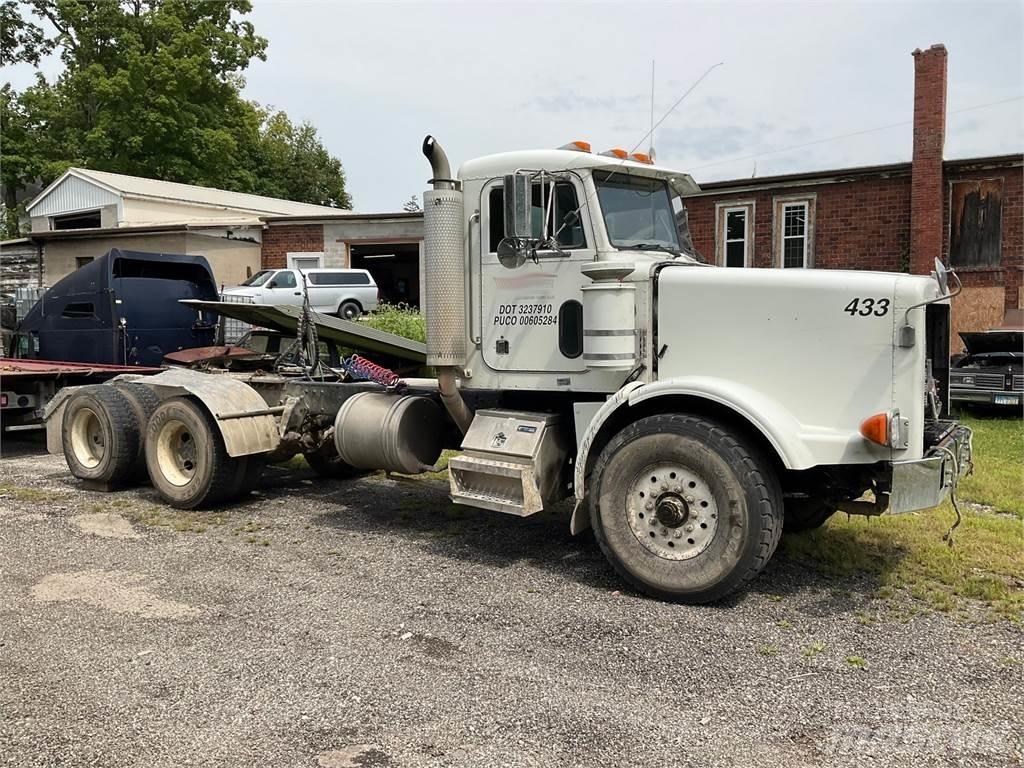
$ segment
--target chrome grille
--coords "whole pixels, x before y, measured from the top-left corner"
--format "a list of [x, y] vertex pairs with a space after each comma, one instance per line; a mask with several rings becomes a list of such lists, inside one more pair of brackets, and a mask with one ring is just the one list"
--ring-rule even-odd
[[951, 384], [958, 387], [997, 390], [1003, 390], [1005, 382], [1003, 374], [965, 373], [959, 373], [951, 375]]
[[979, 374], [975, 376], [975, 386], [981, 388], [1002, 390], [1005, 386], [1005, 379], [1003, 374]]
[[1024, 375], [1014, 375], [1012, 379], [1012, 391], [1024, 391]]

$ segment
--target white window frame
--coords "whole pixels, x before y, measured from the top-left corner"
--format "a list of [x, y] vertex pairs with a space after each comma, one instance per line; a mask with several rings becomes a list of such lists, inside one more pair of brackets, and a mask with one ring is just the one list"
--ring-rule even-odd
[[743, 268], [750, 267], [750, 219], [752, 211], [752, 206], [744, 205], [734, 205], [721, 208], [721, 238], [722, 245], [720, 266], [728, 267], [728, 244], [739, 240], [728, 240], [728, 217], [730, 213], [739, 212], [744, 214], [743, 245]]
[[733, 199], [716, 202], [715, 207], [715, 217], [714, 262], [719, 266], [726, 266], [726, 249], [727, 213], [730, 211], [745, 210], [745, 227], [744, 268], [754, 266], [755, 248], [754, 226], [756, 219], [756, 199]]
[[[810, 231], [809, 210], [809, 204], [807, 200], [801, 201], [783, 202], [781, 210], [780, 253], [780, 268], [808, 268], [808, 244]], [[785, 263], [785, 245], [787, 240], [796, 240], [797, 236], [790, 236], [785, 234], [785, 223], [787, 211], [795, 208], [802, 208], [804, 215], [804, 231], [800, 238], [802, 242], [802, 257], [800, 267], [787, 267]]]
[[[802, 263], [804, 268], [811, 269], [815, 268], [816, 256], [815, 249], [817, 196], [814, 192], [773, 197], [772, 263], [774, 268], [784, 268], [785, 218], [785, 208], [799, 206], [804, 209], [805, 226]], [[790, 267], [795, 269], [800, 267]]]
[[[286, 255], [287, 268], [292, 269], [299, 269], [300, 267], [296, 266], [296, 260], [302, 260], [316, 258], [317, 262], [316, 267], [312, 267], [318, 269], [323, 268], [324, 264], [324, 252], [288, 252]], [[301, 269], [310, 269], [311, 267], [304, 267]]]

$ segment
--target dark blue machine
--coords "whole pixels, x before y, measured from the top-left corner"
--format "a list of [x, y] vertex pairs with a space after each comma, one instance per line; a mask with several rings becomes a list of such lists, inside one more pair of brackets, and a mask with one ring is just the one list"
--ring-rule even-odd
[[112, 249], [108, 253], [68, 275], [50, 288], [30, 311], [18, 327], [15, 346], [18, 356], [66, 361], [148, 366], [159, 366], [165, 353], [190, 348], [214, 345], [217, 327], [215, 315], [198, 311], [179, 303], [180, 299], [218, 300], [218, 291], [207, 260], [202, 256], [149, 253]]

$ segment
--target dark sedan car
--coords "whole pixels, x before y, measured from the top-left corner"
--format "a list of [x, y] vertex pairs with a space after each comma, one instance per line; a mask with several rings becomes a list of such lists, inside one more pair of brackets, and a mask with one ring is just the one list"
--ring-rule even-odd
[[950, 372], [950, 397], [956, 403], [982, 403], [1019, 409], [1024, 401], [1024, 330], [994, 330], [985, 332], [963, 333], [959, 334], [966, 348], [966, 354], [952, 365]]

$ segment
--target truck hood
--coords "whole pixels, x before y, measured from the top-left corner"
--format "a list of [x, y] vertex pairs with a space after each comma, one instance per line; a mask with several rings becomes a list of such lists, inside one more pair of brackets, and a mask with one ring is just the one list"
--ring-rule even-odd
[[959, 334], [966, 348], [968, 354], [975, 355], [997, 352], [1024, 352], [1024, 331], [1000, 331], [974, 332], [963, 332]]

